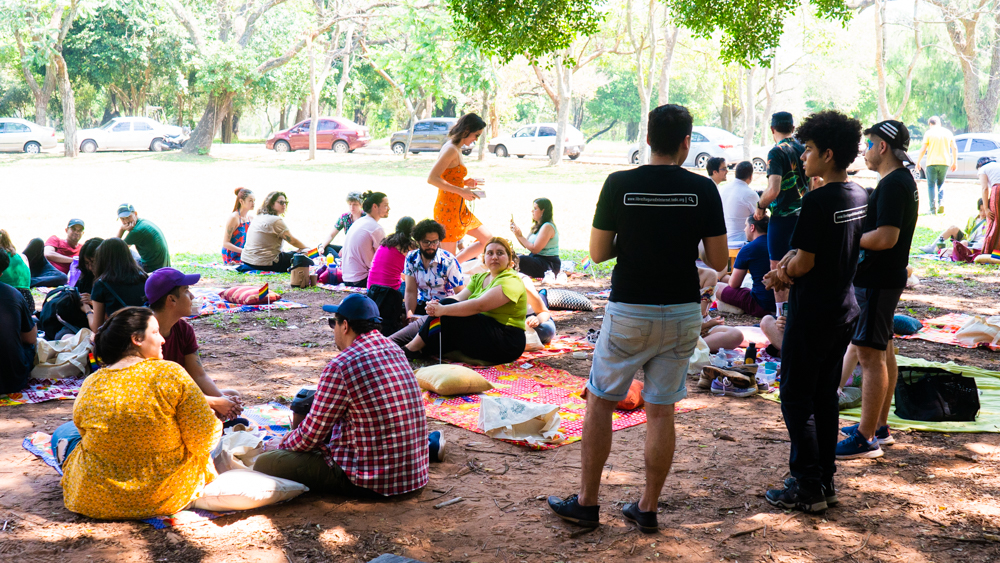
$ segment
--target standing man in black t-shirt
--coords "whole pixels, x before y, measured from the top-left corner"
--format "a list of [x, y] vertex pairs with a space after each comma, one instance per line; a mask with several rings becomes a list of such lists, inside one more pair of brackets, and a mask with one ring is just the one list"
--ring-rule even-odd
[[[768, 250], [772, 269], [776, 268], [779, 260], [783, 258], [791, 248], [790, 242], [800, 211], [802, 195], [806, 193], [809, 184], [800, 159], [805, 149], [803, 145], [793, 137], [794, 127], [793, 116], [787, 112], [777, 112], [772, 115], [771, 130], [775, 145], [768, 153], [767, 188], [762, 194], [758, 202], [754, 217], [758, 220], [762, 219], [769, 207], [771, 213], [768, 230]], [[788, 299], [788, 290], [775, 291], [776, 316], [782, 315], [782, 306]]]
[[[599, 526], [598, 496], [603, 469], [612, 445], [612, 414], [619, 401], [625, 398], [637, 370], [644, 369], [644, 397], [647, 418], [645, 448], [646, 482], [640, 501], [622, 506], [623, 515], [645, 533], [657, 532], [657, 502], [672, 462], [675, 440], [673, 415], [674, 404], [686, 396], [687, 365], [696, 346], [702, 324], [697, 260], [699, 243], [704, 243], [705, 261], [712, 269], [721, 270], [729, 259], [726, 230], [720, 194], [712, 180], [681, 168], [690, 148], [693, 118], [685, 107], [666, 104], [650, 111], [647, 141], [651, 148], [651, 164], [608, 176], [598, 200], [590, 242], [590, 258], [597, 263], [618, 257], [612, 276], [612, 288], [595, 351], [587, 389], [588, 397], [581, 453], [582, 474], [580, 492], [563, 499], [551, 495], [548, 500], [551, 509], [563, 519], [587, 527]], [[664, 256], [665, 241], [669, 241], [669, 258]]]
[[806, 145], [802, 160], [808, 177], [821, 177], [825, 183], [802, 197], [800, 215], [791, 239], [792, 248], [766, 278], [776, 290], [790, 287], [788, 312], [781, 351], [782, 367], [780, 386], [781, 409], [790, 438], [790, 479], [786, 480], [784, 489], [769, 490], [765, 495], [768, 502], [777, 506], [813, 512], [821, 511], [837, 502], [833, 481], [839, 417], [837, 393], [845, 351], [850, 341], [858, 309], [852, 284], [858, 261], [868, 199], [867, 191], [848, 179], [846, 169], [857, 155], [862, 126], [857, 120], [834, 111], [824, 111], [806, 118], [797, 130], [797, 137]]
[[919, 195], [915, 180], [904, 164], [911, 161], [906, 152], [910, 138], [907, 127], [899, 121], [889, 120], [878, 123], [863, 133], [869, 137], [865, 160], [869, 169], [879, 172], [881, 179], [869, 199], [865, 228], [861, 241], [862, 255], [854, 281], [855, 294], [860, 310], [852, 342], [857, 351], [863, 370], [862, 422], [842, 429], [846, 438], [837, 445], [836, 459], [875, 458], [883, 456], [882, 446], [894, 443], [887, 420], [894, 392], [898, 371], [892, 341], [895, 310], [906, 283], [908, 256], [917, 220]]

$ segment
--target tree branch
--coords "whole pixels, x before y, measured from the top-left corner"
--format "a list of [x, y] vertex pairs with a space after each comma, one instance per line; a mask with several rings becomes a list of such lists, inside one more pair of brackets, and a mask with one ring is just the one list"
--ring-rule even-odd
[[548, 85], [540, 68], [536, 65], [531, 65], [541, 85], [553, 103], [555, 108], [558, 110], [559, 102], [558, 94]]
[[253, 33], [255, 24], [262, 15], [272, 8], [287, 1], [288, 0], [264, 0], [251, 14], [247, 19], [244, 30], [238, 42], [241, 47], [246, 47]]
[[26, 81], [36, 98], [42, 95], [42, 91], [30, 70], [30, 68], [26, 61], [27, 57], [20, 31], [15, 28], [14, 34], [20, 57], [22, 71]]
[[199, 53], [204, 55], [205, 45], [203, 35], [196, 22], [182, 4], [177, 0], [167, 0], [169, 7], [182, 26], [187, 30], [192, 42]]

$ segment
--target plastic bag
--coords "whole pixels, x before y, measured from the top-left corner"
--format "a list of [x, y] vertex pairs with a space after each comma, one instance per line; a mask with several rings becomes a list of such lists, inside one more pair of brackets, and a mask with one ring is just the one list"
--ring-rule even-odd
[[263, 443], [266, 433], [260, 429], [241, 431], [233, 431], [226, 429], [228, 433], [224, 435], [212, 453], [213, 459], [217, 472], [221, 474], [234, 469], [252, 469], [256, 458], [265, 451]]
[[478, 428], [491, 437], [501, 439], [524, 440], [531, 444], [542, 443], [561, 443], [566, 437], [558, 431], [561, 421], [558, 405], [533, 403], [505, 397], [494, 397], [480, 394], [481, 401]]
[[710, 365], [711, 361], [711, 353], [707, 344], [704, 339], [699, 336], [697, 345], [689, 361], [689, 365], [687, 371], [689, 375], [699, 374], [705, 366]]
[[88, 355], [92, 351], [91, 338], [92, 332], [88, 329], [82, 329], [76, 334], [57, 341], [37, 340], [35, 364], [30, 376], [37, 379], [55, 379], [77, 377], [91, 373]]
[[525, 352], [529, 352], [541, 350], [545, 347], [534, 329], [529, 327], [525, 329], [526, 338]]

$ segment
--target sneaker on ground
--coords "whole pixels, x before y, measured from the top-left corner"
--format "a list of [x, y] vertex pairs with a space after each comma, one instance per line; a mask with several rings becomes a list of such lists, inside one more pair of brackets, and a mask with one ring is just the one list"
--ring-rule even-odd
[[936, 243], [944, 241], [940, 237], [937, 240], [925, 246], [919, 248], [920, 251], [926, 254], [936, 254], [938, 249]]
[[713, 379], [719, 380], [723, 378], [728, 378], [732, 384], [742, 388], [756, 387], [755, 379], [753, 374], [756, 372], [756, 367], [750, 368], [744, 366], [738, 367], [734, 366], [732, 370], [723, 369], [709, 365], [704, 367], [702, 372]]
[[728, 377], [724, 377], [721, 379], [716, 379], [711, 382], [711, 393], [715, 395], [724, 395], [742, 398], [748, 397], [757, 393], [757, 386], [755, 385], [746, 388], [738, 387], [732, 384]]
[[766, 380], [757, 375], [756, 380], [757, 389], [758, 393], [766, 393], [769, 391], [770, 387]]
[[558, 516], [564, 520], [584, 527], [595, 528], [600, 525], [599, 518], [599, 506], [581, 506], [578, 502], [578, 494], [573, 494], [565, 499], [561, 499], [556, 496], [548, 496], [548, 504], [551, 510]]
[[640, 510], [637, 503], [627, 503], [622, 508], [622, 512], [625, 518], [636, 525], [643, 533], [655, 533], [659, 531], [656, 511], [644, 512]]
[[884, 456], [884, 452], [879, 445], [877, 437], [870, 442], [859, 433], [853, 433], [837, 444], [836, 449], [836, 459], [840, 460], [861, 459], [872, 459]]
[[444, 459], [444, 454], [446, 441], [441, 431], [433, 431], [428, 435], [429, 449], [429, 457], [431, 462], [442, 462]]
[[806, 512], [813, 513], [822, 512], [828, 508], [824, 492], [821, 488], [819, 491], [807, 491], [801, 488], [797, 480], [782, 489], [774, 489], [766, 492], [765, 498], [769, 504], [783, 508], [800, 510]]
[[697, 386], [702, 389], [710, 389], [714, 378], [708, 375], [703, 371], [700, 374]]
[[[833, 507], [839, 505], [839, 501], [832, 480], [829, 483], [823, 484], [823, 491], [828, 507]], [[785, 479], [784, 484], [786, 488], [790, 487], [797, 480], [793, 477], [789, 477]]]
[[[895, 444], [895, 440], [891, 433], [890, 429], [888, 425], [883, 425], [876, 430], [875, 435], [879, 442], [879, 446], [886, 446]], [[841, 433], [846, 436], [857, 433], [860, 423], [841, 428]]]

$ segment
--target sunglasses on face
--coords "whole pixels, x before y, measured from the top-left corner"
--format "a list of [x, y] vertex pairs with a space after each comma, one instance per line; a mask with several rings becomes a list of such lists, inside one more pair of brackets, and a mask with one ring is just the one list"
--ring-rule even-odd
[[277, 205], [288, 205], [288, 201], [286, 200], [279, 200], [274, 203]]
[[432, 240], [434, 241], [426, 240], [422, 240], [418, 243], [423, 247], [430, 247], [439, 246], [441, 242], [440, 240]]

